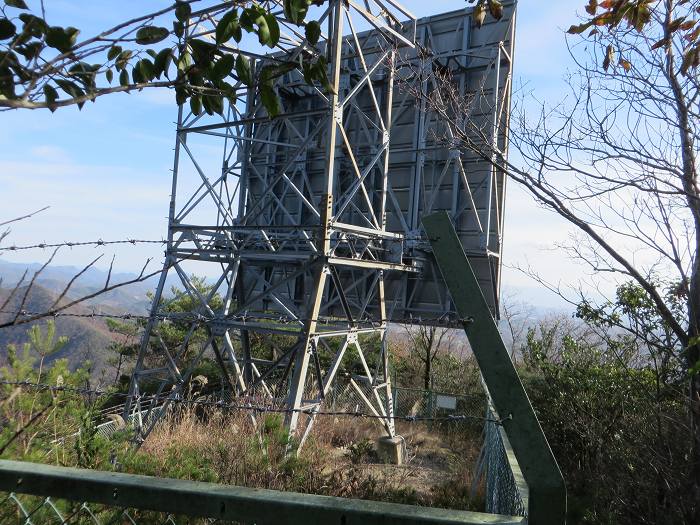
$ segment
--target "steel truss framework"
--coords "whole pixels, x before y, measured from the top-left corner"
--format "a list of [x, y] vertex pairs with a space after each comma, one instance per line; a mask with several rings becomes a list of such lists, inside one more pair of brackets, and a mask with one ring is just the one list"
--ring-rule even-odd
[[[449, 150], [441, 141], [438, 121], [429, 109], [412, 102], [411, 86], [430, 90], [434, 66], [454, 68], [462, 92], [477, 91], [475, 119], [487, 118], [494, 143], [505, 151], [509, 82], [499, 74], [504, 67], [509, 74], [512, 24], [499, 24], [479, 46], [491, 54], [484, 58], [473, 50], [468, 11], [460, 12], [459, 44], [431, 34], [439, 17], [418, 21], [393, 0], [330, 0], [319, 17], [325, 29], [320, 46], [311, 47], [298, 28], [285, 20], [280, 4], [269, 2], [281, 28], [280, 48], [271, 56], [230, 49], [254, 58], [257, 70], [281, 59], [303, 62], [322, 55], [327, 58], [331, 92], [305, 82], [299, 69], [289, 72], [275, 81], [284, 109], [275, 119], [267, 116], [255, 89], [237, 83], [238, 99], [229, 106], [226, 118], [189, 115], [182, 107], [178, 118], [166, 258], [132, 379], [124, 416], [133, 417], [141, 439], [145, 438], [169, 403], [183, 396], [204, 362], [216, 364], [223, 389], [243, 402], [287, 407], [284, 425], [304, 443], [336, 375], [344, 372], [389, 436], [394, 435], [388, 349], [386, 339], [387, 323], [402, 316], [448, 317], [452, 306], [431, 262], [427, 240], [420, 232], [420, 215], [436, 209], [450, 209], [470, 254], [487, 261], [482, 282], [496, 309], [502, 209], [503, 176], [489, 169], [474, 181], [463, 152]], [[212, 37], [221, 6], [193, 14], [187, 37], [204, 39]], [[165, 291], [167, 274], [175, 274], [190, 303], [190, 311], [172, 312]], [[192, 272], [212, 273], [214, 267], [219, 278], [207, 288], [192, 278]], [[174, 327], [187, 333], [181, 342], [171, 336]], [[372, 395], [366, 396], [359, 382], [371, 385]], [[212, 163], [213, 154], [223, 154], [221, 164]], [[490, 92], [484, 85], [495, 81]], [[423, 73], [415, 75], [415, 63]]]

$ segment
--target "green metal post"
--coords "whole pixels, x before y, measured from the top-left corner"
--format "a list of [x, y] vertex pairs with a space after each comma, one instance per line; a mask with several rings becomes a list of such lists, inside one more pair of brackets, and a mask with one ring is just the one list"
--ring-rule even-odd
[[436, 261], [460, 317], [494, 406], [500, 417], [529, 489], [528, 523], [535, 525], [560, 525], [566, 522], [566, 490], [562, 475], [503, 341], [449, 216], [445, 211], [423, 217], [422, 222], [431, 244]]

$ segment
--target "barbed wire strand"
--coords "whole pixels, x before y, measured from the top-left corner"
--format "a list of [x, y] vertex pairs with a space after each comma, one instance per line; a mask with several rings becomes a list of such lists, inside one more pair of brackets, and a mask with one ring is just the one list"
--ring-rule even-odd
[[[120, 314], [100, 312], [87, 312], [83, 313], [71, 312], [39, 312], [24, 310], [0, 310], [0, 314], [27, 316], [64, 317], [89, 318], [102, 318], [126, 320], [148, 320], [153, 318], [160, 320], [166, 320], [184, 322], [214, 323], [224, 321], [233, 321], [252, 322], [259, 321], [284, 324], [298, 324], [312, 321], [321, 324], [348, 325], [347, 319], [339, 318], [327, 318], [323, 317], [312, 319], [280, 315], [238, 314], [219, 317], [213, 317], [197, 313], [173, 312], [160, 312], [151, 315], [128, 313]], [[442, 316], [440, 317], [410, 317], [386, 319], [386, 322], [401, 324], [415, 324], [432, 323], [449, 327], [454, 324], [460, 324], [472, 322], [471, 318], [459, 319]], [[361, 325], [381, 325], [381, 320], [368, 318], [355, 320], [352, 324]]]
[[121, 244], [128, 244], [132, 245], [141, 244], [167, 244], [168, 240], [155, 240], [133, 239], [116, 240], [106, 241], [100, 239], [93, 241], [79, 241], [73, 242], [67, 241], [59, 243], [40, 243], [32, 245], [26, 245], [20, 246], [14, 245], [4, 246], [0, 246], [0, 251], [15, 251], [35, 249], [44, 249], [66, 247], [91, 246], [97, 247], [101, 246]]
[[[168, 402], [181, 405], [202, 406], [211, 407], [226, 410], [250, 411], [260, 413], [303, 413], [308, 415], [338, 417], [347, 417], [384, 420], [388, 419], [412, 422], [451, 422], [471, 420], [494, 423], [501, 426], [505, 420], [512, 419], [512, 414], [505, 418], [497, 419], [481, 416], [462, 414], [449, 414], [445, 416], [414, 416], [380, 415], [357, 411], [315, 410], [311, 408], [283, 408], [264, 405], [227, 403], [222, 401], [212, 401], [176, 398], [169, 398], [165, 396], [143, 396], [138, 398], [141, 403], [149, 403], [156, 401]], [[0, 385], [34, 389], [40, 391], [63, 392], [100, 397], [114, 397], [129, 398], [129, 393], [116, 392], [87, 388], [82, 388], [59, 385], [51, 385], [26, 381], [14, 381], [0, 380]]]

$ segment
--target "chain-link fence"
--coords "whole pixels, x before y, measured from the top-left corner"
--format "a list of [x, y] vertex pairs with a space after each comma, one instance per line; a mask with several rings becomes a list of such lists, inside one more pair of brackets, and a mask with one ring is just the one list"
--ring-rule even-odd
[[485, 437], [482, 454], [483, 468], [485, 475], [486, 512], [492, 513], [527, 516], [529, 491], [503, 426], [497, 423], [498, 418], [493, 408], [489, 407], [487, 411], [487, 419], [484, 433]]
[[0, 494], [0, 524], [33, 525], [47, 524], [57, 525], [180, 525], [184, 524], [193, 525], [208, 525], [230, 523], [210, 518], [202, 518], [198, 519], [186, 516], [128, 508], [111, 507], [87, 502], [79, 502], [49, 497], [33, 496], [13, 492], [4, 495]]
[[[476, 480], [485, 479], [486, 512], [517, 516], [527, 516], [528, 498], [528, 489], [503, 426], [499, 422], [499, 417], [489, 405], [487, 395], [483, 394], [464, 395], [398, 387], [392, 387], [394, 414], [397, 418], [439, 418], [446, 415], [472, 416], [481, 419], [486, 412], [482, 453], [478, 462]], [[354, 387], [347, 381], [339, 380], [326, 401], [332, 408], [350, 411], [361, 410], [364, 402], [357, 388], [362, 391], [365, 397], [372, 399], [373, 387], [366, 383], [355, 383], [358, 387]], [[384, 389], [379, 389], [382, 401], [385, 402]]]
[[450, 414], [457, 414], [477, 417], [483, 415], [486, 405], [486, 396], [477, 394], [470, 395], [439, 392], [397, 387], [393, 391], [394, 412], [397, 416], [404, 417], [416, 416], [432, 418]]
[[[393, 413], [396, 418], [433, 418], [453, 414], [482, 418], [486, 407], [486, 396], [477, 394], [471, 395], [455, 394], [392, 386], [391, 390]], [[386, 391], [384, 387], [377, 388], [365, 382], [356, 381], [354, 387], [349, 380], [337, 379], [325, 400], [327, 407], [336, 410], [346, 410], [350, 412], [363, 411], [365, 404], [362, 396], [376, 403], [375, 390], [383, 406], [386, 406]]]

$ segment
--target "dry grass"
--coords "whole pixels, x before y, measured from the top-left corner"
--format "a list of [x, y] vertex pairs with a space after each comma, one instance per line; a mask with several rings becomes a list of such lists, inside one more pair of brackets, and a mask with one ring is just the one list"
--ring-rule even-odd
[[287, 441], [280, 416], [268, 415], [255, 426], [247, 414], [211, 411], [199, 412], [184, 410], [171, 415], [155, 429], [138, 452], [120, 458], [123, 470], [159, 476], [208, 481], [252, 487], [452, 508], [475, 509], [475, 502], [470, 499], [471, 475], [479, 448], [478, 440], [460, 439], [438, 429], [428, 430], [424, 425], [413, 423], [400, 424], [397, 431], [405, 436], [409, 461], [401, 466], [379, 464], [373, 445], [375, 438], [381, 436], [381, 429], [376, 422], [351, 418], [320, 418], [309, 440], [298, 456], [286, 455]]

